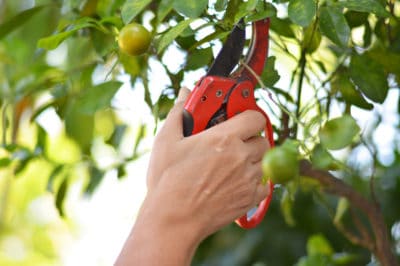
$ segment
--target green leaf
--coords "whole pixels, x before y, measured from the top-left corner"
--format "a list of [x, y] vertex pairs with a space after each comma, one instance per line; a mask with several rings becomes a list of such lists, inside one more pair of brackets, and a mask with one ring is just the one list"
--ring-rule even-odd
[[333, 256], [334, 251], [331, 246], [327, 239], [321, 234], [315, 234], [317, 235], [313, 235], [308, 239], [307, 244], [307, 254], [312, 256], [313, 255], [318, 255], [318, 254], [331, 256], [332, 254]]
[[102, 180], [105, 174], [103, 171], [92, 165], [90, 168], [89, 173], [89, 177], [90, 179], [86, 188], [85, 189], [85, 194], [90, 195], [92, 195], [96, 188], [98, 187]]
[[276, 58], [275, 56], [271, 56], [267, 58], [266, 62], [261, 78], [265, 86], [266, 85], [268, 87], [273, 87], [273, 86], [280, 78], [280, 76], [278, 72], [275, 68], [275, 64]]
[[240, 2], [240, 4], [238, 6], [236, 13], [235, 13], [232, 21], [235, 23], [236, 23], [242, 18], [247, 16], [251, 11], [248, 10], [248, 5], [247, 7], [248, 2]]
[[146, 124], [144, 123], [142, 123], [138, 129], [136, 135], [134, 146], [132, 159], [136, 159], [139, 155], [138, 151], [139, 145], [144, 137], [146, 136], [147, 128]]
[[37, 46], [40, 48], [46, 49], [48, 50], [52, 50], [58, 47], [63, 41], [76, 32], [81, 29], [86, 28], [92, 27], [96, 27], [95, 25], [89, 22], [85, 21], [83, 21], [83, 22], [73, 26], [72, 29], [63, 32], [47, 37], [39, 39]]
[[378, 103], [382, 103], [386, 98], [388, 91], [388, 84], [385, 72], [381, 64], [378, 63], [366, 54], [362, 55], [353, 55], [351, 59], [350, 66], [350, 75], [353, 81], [364, 94], [367, 97], [371, 100]]
[[57, 165], [53, 170], [50, 175], [47, 182], [47, 191], [52, 192], [53, 192], [53, 190], [54, 182], [57, 176], [61, 173], [64, 168], [64, 165]]
[[69, 104], [67, 112], [65, 116], [65, 129], [68, 136], [75, 140], [85, 154], [89, 154], [93, 136], [94, 132], [94, 119], [93, 115], [84, 114], [80, 112], [75, 108], [75, 104]]
[[128, 24], [152, 1], [150, 0], [126, 0], [126, 1], [122, 7], [121, 14], [122, 19], [125, 24]]
[[302, 193], [313, 193], [317, 191], [319, 194], [321, 191], [321, 183], [317, 180], [314, 178], [309, 177], [305, 176], [301, 176], [299, 179], [299, 188], [301, 189]]
[[164, 94], [162, 94], [157, 101], [153, 110], [155, 116], [159, 118], [161, 120], [165, 119], [171, 108], [173, 107], [174, 103], [174, 99], [171, 98]]
[[352, 143], [353, 140], [360, 131], [360, 129], [356, 122], [352, 117], [348, 115], [344, 115], [344, 116], [333, 119], [328, 121], [320, 130], [319, 134], [320, 140], [322, 145], [328, 149], [334, 150], [341, 149]]
[[119, 53], [119, 59], [126, 73], [130, 74], [133, 79], [138, 76], [141, 72], [142, 70], [140, 62], [140, 57], [131, 56], [126, 53]]
[[121, 179], [127, 175], [127, 170], [126, 172], [125, 166], [126, 165], [122, 164], [117, 168], [117, 175], [118, 179]]
[[334, 264], [335, 265], [352, 265], [356, 264], [356, 261], [359, 260], [359, 256], [357, 254], [353, 254], [342, 252], [340, 253], [335, 253], [332, 257], [332, 261]]
[[327, 256], [322, 254], [314, 254], [316, 255], [311, 255], [304, 257], [302, 257], [296, 265], [297, 266], [331, 266], [332, 264], [330, 259], [331, 258]]
[[342, 197], [341, 197], [338, 202], [335, 215], [333, 220], [334, 224], [339, 224], [344, 215], [348, 209], [349, 207], [349, 202], [346, 198]]
[[352, 10], [348, 10], [345, 14], [345, 17], [349, 26], [352, 28], [354, 28], [362, 25], [367, 22], [368, 17], [369, 13], [353, 11]]
[[174, 0], [161, 0], [161, 1], [158, 7], [157, 14], [157, 19], [158, 23], [162, 22], [165, 18], [170, 12], [173, 8], [173, 4]]
[[64, 207], [63, 205], [67, 191], [68, 187], [68, 179], [69, 178], [65, 177], [57, 191], [56, 195], [55, 204], [60, 216], [63, 217], [64, 217], [65, 213], [64, 212]]
[[[248, 0], [246, 5], [246, 9], [247, 11], [251, 11], [255, 9], [256, 9], [257, 6], [259, 2], [259, 0]], [[260, 1], [260, 2], [263, 6], [264, 3]]]
[[[195, 49], [197, 46], [198, 41], [195, 38], [195, 34], [187, 36], [181, 36], [184, 34], [182, 34], [175, 39], [175, 40], [179, 45], [182, 49], [190, 51]], [[186, 28], [189, 29], [191, 28]]]
[[294, 38], [295, 36], [292, 28], [291, 27], [292, 24], [289, 18], [282, 19], [277, 17], [273, 17], [271, 18], [270, 29], [281, 36], [282, 36], [290, 38]]
[[28, 22], [29, 22], [30, 17], [31, 18], [40, 11], [46, 7], [52, 6], [54, 5], [43, 5], [41, 6], [37, 6], [30, 9], [25, 10], [19, 13], [7, 21], [0, 25], [0, 39], [4, 38], [7, 35], [21, 26]]
[[169, 32], [164, 33], [160, 39], [157, 44], [157, 52], [160, 54], [168, 45], [172, 43], [174, 39], [182, 33], [195, 19], [188, 19], [182, 21], [172, 28], [167, 31]]
[[228, 0], [217, 0], [214, 6], [215, 10], [219, 12], [224, 11], [226, 9], [228, 2]]
[[342, 7], [344, 7], [348, 9], [349, 10], [361, 12], [372, 13], [382, 17], [388, 17], [391, 15], [390, 14], [379, 1], [375, 0], [343, 0], [345, 1], [340, 1], [335, 4], [337, 4]]
[[91, 115], [98, 110], [108, 107], [110, 104], [111, 100], [120, 87], [121, 87], [122, 83], [117, 81], [109, 81], [93, 87], [86, 89], [76, 102], [74, 107], [80, 112], [84, 114], [89, 114]]
[[[144, 92], [144, 100], [147, 105], [152, 112], [154, 112], [154, 107], [155, 107], [152, 100], [150, 91], [149, 82], [146, 80], [143, 79], [147, 78], [147, 73], [141, 76], [141, 77], [143, 81], [143, 86], [145, 91]], [[159, 121], [155, 118], [157, 117], [154, 117], [156, 121]]]
[[253, 13], [246, 17], [245, 16], [245, 21], [246, 23], [255, 21], [270, 17], [275, 17], [277, 12], [275, 6], [269, 3], [259, 2], [261, 3], [260, 7], [257, 7], [257, 8]]
[[205, 43], [208, 43], [213, 40], [218, 39], [222, 40], [227, 36], [229, 35], [230, 31], [225, 31], [215, 30], [215, 31], [206, 36], [198, 41], [189, 48], [188, 49], [188, 50], [192, 50], [200, 46]]
[[321, 33], [319, 29], [318, 22], [317, 24], [315, 20], [312, 24], [304, 29], [304, 35], [302, 43], [302, 49], [306, 51], [306, 52], [310, 54], [317, 50], [321, 42]]
[[333, 42], [340, 46], [347, 47], [350, 36], [350, 29], [344, 16], [340, 8], [330, 7], [321, 7], [320, 12], [320, 19], [319, 21], [321, 32]]
[[372, 30], [370, 25], [368, 21], [364, 24], [365, 33], [364, 31], [363, 40], [363, 44], [364, 48], [368, 48], [371, 45], [372, 41]]
[[290, 19], [295, 23], [303, 27], [305, 27], [309, 25], [314, 18], [314, 17], [316, 13], [316, 5], [315, 0], [291, 0], [288, 7], [288, 14]]
[[338, 167], [335, 162], [334, 159], [330, 153], [321, 145], [316, 145], [312, 151], [311, 160], [313, 167], [324, 170], [336, 170]]
[[286, 224], [292, 227], [296, 225], [296, 222], [293, 216], [293, 200], [290, 194], [287, 190], [285, 190], [280, 202], [280, 207]]
[[124, 124], [120, 124], [115, 126], [113, 133], [107, 142], [107, 144], [109, 144], [116, 148], [118, 148], [120, 145], [127, 130], [128, 126]]
[[364, 98], [362, 94], [357, 90], [355, 86], [350, 79], [349, 75], [347, 74], [348, 70], [346, 67], [342, 72], [338, 72], [338, 74], [334, 76], [331, 83], [331, 87], [333, 92], [341, 91], [340, 92], [344, 100], [348, 103], [354, 105], [363, 109], [370, 110], [373, 108], [373, 105], [367, 102]]
[[0, 168], [8, 167], [12, 161], [10, 158], [6, 157], [4, 158], [0, 158]]
[[208, 4], [208, 0], [198, 0], [194, 1], [182, 0], [174, 0], [174, 2], [173, 6], [176, 11], [188, 17], [192, 18], [196, 18], [200, 16], [206, 9]]
[[279, 147], [281, 147], [286, 150], [292, 153], [297, 154], [298, 154], [299, 142], [296, 140], [290, 139], [286, 139], [284, 143]]
[[380, 64], [384, 67], [385, 72], [390, 73], [397, 75], [397, 77], [400, 77], [400, 64], [397, 62], [400, 62], [400, 54], [390, 50], [385, 47], [376, 45], [376, 46], [367, 52], [367, 54], [371, 59]]
[[242, 13], [241, 9], [243, 8], [243, 4], [247, 4], [239, 0], [230, 0], [229, 2], [228, 0], [228, 5], [225, 12], [224, 19], [223, 19], [226, 24], [227, 27], [232, 27], [235, 22], [237, 14]]
[[195, 70], [199, 68], [203, 67], [210, 63], [210, 62], [213, 58], [213, 54], [211, 46], [207, 48], [201, 49], [197, 49], [191, 52], [188, 56], [185, 69], [188, 70]]
[[17, 161], [17, 165], [14, 170], [14, 171], [16, 175], [25, 169], [25, 168], [31, 160], [31, 159], [35, 158], [35, 154], [32, 153], [28, 148], [22, 147], [18, 147], [12, 154], [11, 160], [12, 159], [13, 161]]

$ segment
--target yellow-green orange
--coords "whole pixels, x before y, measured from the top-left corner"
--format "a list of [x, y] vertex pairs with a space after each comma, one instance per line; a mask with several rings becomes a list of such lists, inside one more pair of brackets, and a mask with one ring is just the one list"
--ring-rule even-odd
[[151, 41], [151, 35], [145, 27], [140, 24], [136, 23], [132, 23], [124, 26], [121, 30], [118, 37], [118, 44], [121, 50], [126, 53], [133, 56], [141, 55], [147, 51], [150, 45]]
[[266, 153], [263, 158], [262, 165], [263, 170], [264, 178], [269, 179], [276, 184], [284, 184], [298, 176], [299, 168], [297, 153], [285, 147], [276, 147]]

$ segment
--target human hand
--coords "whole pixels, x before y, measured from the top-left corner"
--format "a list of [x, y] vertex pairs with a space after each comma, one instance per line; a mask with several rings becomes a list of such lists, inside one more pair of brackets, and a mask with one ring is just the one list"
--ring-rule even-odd
[[262, 157], [269, 146], [267, 139], [259, 136], [259, 132], [265, 128], [265, 118], [259, 113], [255, 111], [246, 111], [220, 124], [198, 134], [185, 138], [183, 137], [182, 116], [184, 102], [189, 93], [187, 89], [183, 88], [176, 104], [169, 114], [163, 127], [156, 138], [150, 162], [147, 180], [149, 196], [157, 195], [163, 204], [163, 208], [171, 207], [171, 211], [184, 220], [197, 220], [202, 237], [209, 235], [244, 214], [267, 196], [270, 192], [268, 187], [261, 184], [262, 171], [261, 164]]
[[177, 102], [170, 112], [164, 125], [156, 137], [149, 165], [147, 180], [148, 192], [134, 226], [117, 260], [115, 265], [189, 265], [196, 248], [204, 238], [241, 216], [271, 193], [268, 186], [261, 185], [262, 170], [261, 161], [265, 152], [269, 146], [268, 141], [257, 134], [265, 128], [265, 118], [259, 113], [255, 111], [246, 111], [222, 123], [195, 135], [184, 138], [182, 124], [183, 104], [189, 93], [188, 89], [181, 89]]

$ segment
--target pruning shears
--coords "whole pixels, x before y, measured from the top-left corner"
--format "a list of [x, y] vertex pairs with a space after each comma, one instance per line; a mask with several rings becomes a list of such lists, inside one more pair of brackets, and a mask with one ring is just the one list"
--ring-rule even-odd
[[[257, 105], [254, 94], [254, 89], [257, 84], [258, 76], [262, 75], [268, 52], [269, 19], [268, 18], [252, 22], [252, 37], [250, 47], [244, 63], [234, 71], [233, 70], [238, 63], [242, 54], [245, 42], [245, 24], [242, 18], [234, 27], [207, 73], [197, 83], [185, 103], [183, 115], [183, 132], [185, 137], [198, 133], [226, 120], [241, 112], [248, 110], [255, 110], [263, 114], [267, 121], [264, 133], [269, 142], [270, 146], [274, 146], [272, 125], [267, 114]], [[240, 227], [248, 229], [252, 228], [258, 225], [263, 219], [271, 201], [273, 188], [273, 183], [269, 180], [267, 184], [271, 192], [268, 197], [263, 200], [252, 215], [246, 214], [239, 218], [235, 221]]]

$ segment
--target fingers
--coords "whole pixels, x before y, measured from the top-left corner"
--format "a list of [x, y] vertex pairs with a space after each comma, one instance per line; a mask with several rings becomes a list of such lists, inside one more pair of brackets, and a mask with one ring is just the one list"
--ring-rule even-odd
[[269, 180], [266, 184], [262, 184], [261, 181], [257, 186], [255, 196], [255, 201], [253, 205], [254, 206], [260, 203], [260, 202], [268, 197], [270, 197], [270, 195], [273, 191], [273, 185]]
[[269, 141], [266, 138], [262, 137], [253, 137], [244, 142], [246, 146], [250, 155], [250, 159], [252, 163], [256, 163], [261, 161], [265, 153], [270, 147]]
[[183, 132], [182, 119], [183, 107], [188, 96], [189, 96], [190, 92], [191, 91], [186, 88], [181, 88], [175, 104], [173, 108], [170, 111], [167, 117], [164, 125], [160, 134], [167, 134], [169, 138], [170, 137], [176, 137], [176, 139], [180, 139], [183, 138]]
[[265, 129], [266, 121], [264, 117], [260, 112], [252, 110], [247, 110], [210, 129], [225, 131], [223, 132], [230, 132], [237, 136], [244, 141], [245, 141], [254, 136], [256, 136]]

